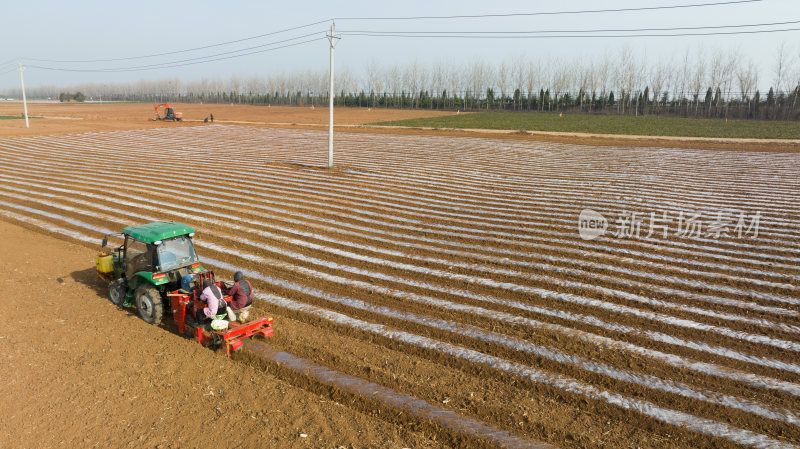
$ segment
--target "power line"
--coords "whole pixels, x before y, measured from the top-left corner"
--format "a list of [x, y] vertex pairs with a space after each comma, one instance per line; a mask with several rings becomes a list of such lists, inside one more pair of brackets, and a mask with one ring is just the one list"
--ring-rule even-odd
[[14, 67], [9, 70], [2, 72], [0, 72], [0, 76], [5, 75], [5, 74], [13, 72], [18, 70], [18, 68], [16, 67]]
[[736, 0], [734, 1], [729, 1], [680, 5], [671, 5], [648, 7], [586, 10], [559, 11], [545, 12], [519, 13], [495, 14], [461, 15], [437, 16], [418, 16], [396, 17], [349, 17], [335, 18], [335, 20], [410, 20], [433, 19], [452, 19], [475, 18], [506, 17], [531, 16], [563, 15], [576, 14], [606, 13], [611, 12], [625, 12], [644, 11], [676, 9], [728, 5], [760, 2], [763, 0]]
[[[702, 30], [797, 24], [799, 21], [758, 24], [729, 25], [698, 27], [680, 27], [624, 29], [511, 31], [421, 31], [417, 32], [356, 30], [343, 33], [353, 36], [421, 38], [479, 38], [483, 39], [605, 37], [658, 37], [748, 34], [791, 31], [796, 31], [800, 28], [793, 28], [766, 30], [695, 33], [645, 34], [623, 34], [613, 35], [597, 33], [636, 33], [658, 31]], [[309, 43], [319, 39], [311, 39], [256, 51], [249, 51], [306, 38], [318, 33], [310, 33], [304, 35], [254, 46], [209, 55], [164, 62], [125, 67], [84, 69], [32, 65], [28, 67], [46, 70], [77, 72], [123, 72], [178, 67], [241, 57]], [[497, 14], [434, 16], [390, 17], [360, 17], [340, 18], [336, 20], [405, 20], [428, 19], [450, 19], [553, 15], [646, 11], [731, 5], [760, 2], [763, 0], [733, 0], [729, 1], [627, 8]], [[132, 57], [85, 60], [61, 60], [26, 58], [26, 60], [56, 63], [90, 63], [122, 61], [151, 58], [190, 52], [228, 45], [310, 27], [333, 20], [333, 18], [254, 36], [187, 49]], [[14, 59], [0, 65], [0, 69], [6, 64], [10, 64]], [[15, 66], [2, 74], [16, 70]]]
[[332, 19], [328, 19], [316, 22], [264, 34], [225, 42], [198, 47], [182, 50], [139, 56], [120, 58], [101, 59], [89, 60], [54, 60], [48, 59], [26, 58], [24, 59], [31, 61], [59, 63], [84, 63], [105, 62], [122, 61], [126, 60], [143, 59], [161, 56], [183, 53], [200, 50], [252, 40], [291, 31], [309, 27], [330, 21]]
[[[150, 70], [158, 68], [168, 68], [185, 66], [230, 59], [287, 48], [296, 46], [324, 39], [324, 37], [316, 38], [272, 48], [254, 51], [237, 55], [228, 56], [194, 62], [182, 63], [176, 64], [170, 63], [166, 63], [153, 66], [142, 66], [138, 68], [100, 69], [80, 69], [62, 68], [32, 65], [28, 65], [25, 67], [55, 71], [80, 72], [118, 72], [141, 71]], [[229, 52], [224, 54], [235, 53]]]
[[[338, 20], [392, 20], [476, 18], [525, 16], [598, 13], [617, 12], [644, 11], [728, 5], [759, 2], [763, 0], [733, 0], [730, 1], [628, 8], [542, 12], [497, 14], [399, 17], [376, 17], [372, 18], [362, 17], [342, 18]], [[688, 28], [641, 29], [635, 30], [589, 30], [534, 32], [395, 32], [373, 31], [351, 31], [349, 35], [379, 37], [427, 37], [466, 38], [480, 34], [485, 38], [501, 38], [505, 34], [516, 34], [522, 37], [574, 37], [572, 36], [524, 36], [525, 34], [564, 33], [630, 32], [637, 31], [662, 31], [692, 29]], [[248, 55], [258, 52], [251, 52], [229, 57], [216, 58], [276, 44], [304, 38], [316, 33], [312, 33], [303, 36], [216, 54], [161, 63], [116, 68], [94, 69], [60, 69], [65, 71], [102, 72], [134, 71], [150, 69], [175, 67]], [[320, 21], [240, 39], [181, 50], [129, 57], [85, 60], [59, 60], [36, 58], [24, 58], [31, 61], [58, 63], [88, 63], [121, 61], [151, 58], [178, 54], [218, 47], [274, 35], [309, 27], [333, 20], [327, 19]], [[30, 66], [36, 68], [51, 70], [60, 70], [56, 67]], [[599, 36], [602, 37], [637, 37], [646, 35], [627, 35], [625, 36]], [[708, 29], [716, 27], [698, 27], [695, 29]]]
[[364, 33], [387, 34], [403, 34], [408, 35], [423, 34], [480, 35], [484, 34], [489, 35], [495, 34], [499, 35], [506, 34], [535, 34], [558, 33], [596, 33], [619, 32], [667, 31], [694, 30], [713, 29], [742, 28], [798, 24], [800, 20], [793, 21], [777, 22], [753, 24], [722, 25], [712, 26], [682, 27], [648, 28], [620, 29], [557, 30], [506, 31], [388, 31], [358, 30], [340, 31], [343, 33]]
[[535, 39], [558, 38], [618, 38], [641, 37], [675, 37], [698, 36], [729, 35], [741, 35], [795, 31], [800, 31], [800, 28], [786, 28], [783, 29], [721, 32], [697, 33], [678, 33], [656, 34], [619, 34], [615, 35], [599, 34], [582, 34], [568, 35], [564, 34], [554, 35], [477, 35], [455, 34], [448, 35], [444, 34], [384, 34], [380, 32], [365, 32], [361, 33], [347, 32], [342, 32], [342, 34], [350, 36], [389, 37], [418, 38], [456, 38], [479, 39]]
[[86, 69], [92, 71], [105, 72], [124, 71], [136, 69], [161, 68], [165, 66], [187, 62], [207, 59], [246, 51], [275, 45], [305, 38], [314, 35], [319, 34], [319, 32], [315, 32], [300, 36], [250, 47], [205, 56], [172, 61], [161, 63], [148, 64], [139, 66], [132, 66], [115, 68], [101, 69]]

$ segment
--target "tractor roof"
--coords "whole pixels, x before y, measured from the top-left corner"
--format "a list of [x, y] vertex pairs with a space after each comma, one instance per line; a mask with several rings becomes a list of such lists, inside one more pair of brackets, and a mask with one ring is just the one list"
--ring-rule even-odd
[[172, 222], [152, 222], [144, 225], [133, 227], [127, 227], [123, 229], [123, 233], [131, 236], [137, 240], [145, 243], [149, 243], [195, 232], [193, 228], [184, 224]]

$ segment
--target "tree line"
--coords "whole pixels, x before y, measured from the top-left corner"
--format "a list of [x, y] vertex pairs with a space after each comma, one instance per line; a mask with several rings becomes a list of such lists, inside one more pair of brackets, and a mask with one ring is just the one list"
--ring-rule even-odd
[[[370, 61], [358, 74], [351, 69], [337, 70], [335, 104], [339, 106], [477, 111], [527, 111], [745, 119], [800, 120], [800, 50], [783, 44], [777, 50], [773, 67], [759, 67], [736, 51], [696, 49], [653, 61], [626, 48], [593, 60], [553, 58], [545, 59], [513, 58], [494, 65], [481, 60], [458, 64], [441, 61], [429, 65], [414, 61], [407, 64], [382, 66]], [[75, 86], [91, 100], [253, 104], [263, 105], [326, 106], [328, 102], [328, 71], [303, 70], [275, 75], [205, 79], [187, 82], [171, 79], [127, 83], [89, 84]], [[36, 87], [28, 90], [29, 97], [56, 98], [61, 87]], [[7, 95], [20, 94], [12, 90]]]

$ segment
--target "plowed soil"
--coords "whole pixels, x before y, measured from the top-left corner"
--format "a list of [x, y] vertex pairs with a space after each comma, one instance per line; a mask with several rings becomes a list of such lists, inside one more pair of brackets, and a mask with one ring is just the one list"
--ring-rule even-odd
[[0, 317], [0, 350], [3, 354], [0, 375], [5, 379], [3, 413], [5, 425], [0, 432], [1, 447], [49, 448], [54, 447], [205, 448], [216, 447], [438, 447], [434, 435], [411, 431], [288, 383], [258, 369], [234, 362], [170, 331], [146, 325], [135, 314], [124, 312], [106, 301], [105, 285], [89, 267], [94, 250], [49, 237], [0, 221], [0, 269], [4, 273], [5, 311]]
[[[13, 365], [39, 355], [63, 361], [44, 368], [45, 384], [73, 385], [57, 390], [58, 402], [73, 401], [89, 389], [137, 416], [156, 416], [183, 424], [179, 433], [188, 446], [223, 441], [199, 439], [200, 421], [185, 422], [128, 399], [131, 388], [152, 391], [147, 403], [176, 401], [193, 414], [214, 412], [219, 394], [196, 403], [184, 393], [194, 378], [187, 364], [223, 377], [246, 374], [253, 397], [236, 396], [221, 407], [222, 415], [244, 417], [253, 410], [263, 411], [272, 385], [282, 385], [296, 397], [316, 398], [295, 409], [285, 401], [274, 407], [287, 413], [278, 444], [394, 446], [436, 444], [433, 437], [450, 445], [478, 444], [362, 399], [344, 397], [243, 352], [230, 361], [169, 331], [146, 326], [135, 315], [111, 306], [92, 271], [91, 255], [103, 233], [158, 219], [187, 222], [198, 228], [195, 244], [209, 265], [228, 278], [234, 269], [244, 269], [261, 294], [257, 309], [276, 316], [276, 334], [269, 344], [313, 362], [453, 410], [530, 440], [566, 447], [789, 447], [800, 444], [800, 284], [799, 155], [790, 152], [741, 150], [720, 152], [689, 148], [591, 146], [521, 139], [339, 131], [336, 140], [336, 168], [325, 170], [327, 135], [321, 130], [236, 124], [146, 124], [157, 128], [0, 138], [0, 220], [17, 233], [57, 237], [77, 273], [72, 303], [55, 299], [65, 275], [42, 270], [39, 279], [52, 287], [37, 315], [41, 326], [20, 326], [8, 318], [8, 353], [28, 348]], [[78, 347], [90, 355], [54, 357], [58, 338], [32, 330], [73, 316], [95, 332]], [[577, 227], [579, 213], [587, 207], [606, 215], [610, 231], [618, 231], [633, 212], [642, 220], [642, 235], [581, 240]], [[100, 380], [74, 385], [70, 372], [91, 369], [135, 380], [121, 397]], [[30, 248], [31, 266], [46, 266], [42, 251], [25, 240], [2, 239], [8, 256]], [[675, 228], [698, 211], [703, 233], [683, 236]], [[166, 360], [148, 358], [142, 347], [124, 344], [128, 334], [151, 343]], [[20, 387], [26, 410], [43, 410], [46, 404], [27, 387]], [[663, 214], [670, 233], [647, 236], [648, 225]], [[89, 342], [112, 337], [110, 358]], [[97, 312], [128, 327], [111, 326], [87, 319]], [[331, 425], [328, 407], [342, 407], [341, 420]], [[161, 444], [160, 430], [147, 430], [148, 444]], [[229, 440], [250, 448], [252, 433]], [[86, 362], [58, 372], [65, 359]], [[324, 429], [342, 424], [343, 440]], [[20, 443], [35, 437], [33, 432], [12, 434]], [[369, 426], [373, 433], [363, 436], [346, 430]], [[129, 358], [138, 369], [116, 369]], [[18, 344], [26, 338], [38, 338], [39, 346]], [[295, 422], [307, 423], [316, 430], [304, 433]], [[313, 434], [318, 440], [293, 438], [298, 433]], [[759, 216], [757, 236], [747, 227]], [[2, 261], [12, 270], [16, 260], [4, 255]], [[165, 366], [173, 376], [153, 378]], [[177, 384], [176, 397], [162, 391]], [[733, 228], [741, 217], [743, 236]], [[422, 433], [403, 433], [410, 425]]]

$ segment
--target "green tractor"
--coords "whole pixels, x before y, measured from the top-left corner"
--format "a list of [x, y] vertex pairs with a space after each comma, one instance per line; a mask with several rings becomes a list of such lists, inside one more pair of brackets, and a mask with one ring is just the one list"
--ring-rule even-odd
[[[273, 316], [264, 316], [241, 323], [226, 315], [226, 310], [232, 300], [228, 293], [229, 285], [216, 280], [214, 271], [205, 269], [200, 263], [192, 241], [195, 230], [188, 225], [171, 222], [153, 222], [140, 226], [123, 228], [122, 233], [105, 235], [102, 242], [103, 249], [108, 245], [108, 237], [115, 236], [125, 239], [121, 246], [111, 251], [105, 250], [96, 257], [97, 271], [101, 278], [109, 282], [109, 297], [113, 303], [126, 308], [135, 306], [139, 315], [145, 322], [156, 325], [162, 324], [166, 314], [171, 314], [179, 334], [192, 333], [201, 345], [215, 345], [224, 346], [228, 355], [241, 348], [245, 339], [255, 336], [271, 337], [273, 333]], [[206, 280], [220, 287], [225, 305], [211, 323], [201, 316], [205, 303], [201, 298], [202, 286]]]
[[103, 240], [103, 247], [106, 247], [110, 236], [124, 237], [124, 244], [110, 252], [106, 252], [97, 256], [97, 271], [102, 278], [109, 282], [109, 296], [112, 303], [126, 307], [130, 307], [135, 304], [138, 313], [143, 320], [151, 324], [161, 324], [165, 310], [169, 307], [168, 292], [183, 288], [182, 281], [185, 276], [205, 271], [200, 263], [191, 239], [196, 231], [188, 225], [171, 222], [154, 222], [140, 226], [123, 228], [122, 233], [106, 235]]

